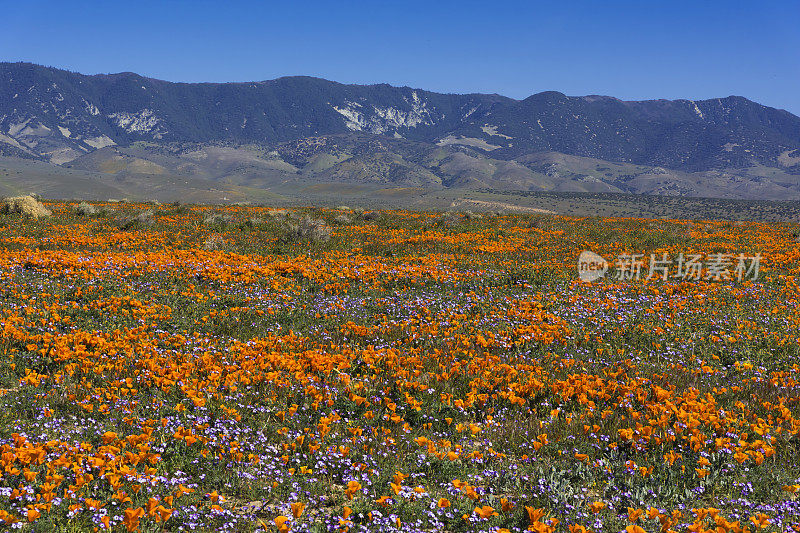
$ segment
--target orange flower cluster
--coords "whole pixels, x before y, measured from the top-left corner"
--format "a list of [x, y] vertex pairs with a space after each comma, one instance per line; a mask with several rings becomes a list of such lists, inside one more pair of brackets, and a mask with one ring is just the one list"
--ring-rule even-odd
[[[244, 530], [258, 524], [279, 531], [303, 531], [323, 522], [335, 530], [472, 529], [586, 532], [603, 526], [628, 531], [750, 531], [798, 524], [800, 507], [792, 507], [800, 481], [793, 450], [800, 435], [799, 384], [800, 359], [800, 254], [785, 228], [717, 222], [602, 220], [607, 234], [591, 233], [599, 221], [573, 218], [495, 216], [447, 226], [433, 213], [390, 212], [391, 223], [364, 221], [335, 227], [330, 243], [286, 242], [272, 209], [236, 206], [224, 209], [236, 221], [223, 230], [225, 250], [207, 249], [203, 207], [155, 209], [153, 225], [124, 229], [107, 218], [79, 218], [68, 204], [55, 204], [53, 220], [23, 223], [0, 218], [0, 401], [5, 431], [0, 436], [0, 520], [4, 526], [27, 521], [51, 529], [169, 530], [195, 523], [208, 530]], [[583, 248], [611, 257], [619, 253], [762, 252], [764, 279], [742, 283], [629, 281], [588, 284], [576, 280], [575, 261]], [[786, 503], [769, 513], [747, 479], [755, 476], [771, 488], [770, 499]], [[107, 209], [134, 210], [149, 206], [107, 204]], [[273, 220], [258, 227], [242, 222], [253, 218]]]

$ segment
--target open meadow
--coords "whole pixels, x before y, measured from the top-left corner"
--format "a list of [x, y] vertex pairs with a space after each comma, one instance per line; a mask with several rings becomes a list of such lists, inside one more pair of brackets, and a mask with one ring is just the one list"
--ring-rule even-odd
[[[764, 223], [426, 212], [105, 203], [98, 212], [74, 203], [46, 202], [54, 216], [37, 220], [8, 213], [0, 220], [0, 527], [25, 531], [357, 531], [714, 532], [800, 532], [800, 226], [787, 222]], [[699, 279], [646, 279], [650, 254], [761, 255], [758, 279], [701, 275]], [[576, 263], [582, 250], [592, 250], [611, 262], [621, 254], [644, 254], [641, 279], [579, 281]]]

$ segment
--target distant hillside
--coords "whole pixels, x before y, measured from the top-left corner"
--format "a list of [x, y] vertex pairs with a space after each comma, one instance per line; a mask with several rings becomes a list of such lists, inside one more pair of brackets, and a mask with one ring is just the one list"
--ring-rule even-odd
[[539, 93], [520, 101], [496, 95], [470, 94], [441, 94], [407, 87], [346, 85], [310, 77], [290, 77], [252, 83], [172, 83], [128, 73], [89, 76], [25, 63], [0, 63], [0, 156], [41, 161], [98, 174], [202, 178], [258, 188], [269, 187], [276, 180], [315, 180], [319, 182], [367, 182], [431, 188], [468, 188], [641, 193], [742, 198], [800, 198], [800, 117], [735, 96], [720, 99], [628, 102], [605, 96], [569, 97], [557, 92]]

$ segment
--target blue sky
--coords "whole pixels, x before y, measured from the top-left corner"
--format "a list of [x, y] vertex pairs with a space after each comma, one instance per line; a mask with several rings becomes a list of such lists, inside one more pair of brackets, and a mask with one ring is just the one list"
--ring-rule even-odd
[[128, 71], [171, 81], [252, 81], [299, 74], [316, 76], [347, 83], [388, 83], [445, 92], [486, 92], [521, 98], [546, 90], [557, 90], [569, 95], [604, 94], [626, 99], [680, 98], [699, 99], [738, 95], [800, 115], [800, 1], [738, 1], [539, 2], [413, 1], [334, 2], [180, 1], [101, 2], [50, 0], [0, 1], [4, 20], [0, 34], [0, 60], [34, 62], [89, 74]]

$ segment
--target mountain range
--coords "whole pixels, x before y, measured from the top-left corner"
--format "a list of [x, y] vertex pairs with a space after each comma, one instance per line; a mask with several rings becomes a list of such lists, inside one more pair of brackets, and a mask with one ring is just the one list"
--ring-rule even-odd
[[[90, 76], [27, 63], [0, 63], [0, 190], [17, 191], [31, 186], [70, 198], [70, 183], [103, 183], [93, 190], [143, 195], [155, 191], [165, 197], [189, 187], [230, 192], [238, 199], [262, 191], [285, 194], [312, 186], [460, 190], [615, 192], [756, 199], [800, 199], [800, 118], [784, 110], [767, 107], [738, 96], [704, 100], [672, 100], [624, 101], [608, 96], [570, 96], [550, 91], [517, 100], [494, 94], [446, 94], [389, 85], [349, 85], [303, 76], [248, 83], [172, 83], [129, 73]], [[30, 181], [26, 176], [51, 176]]]

